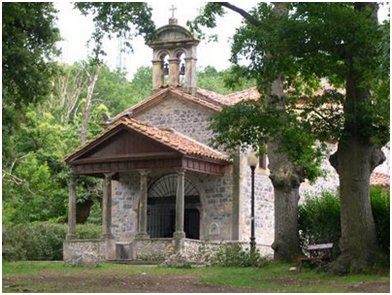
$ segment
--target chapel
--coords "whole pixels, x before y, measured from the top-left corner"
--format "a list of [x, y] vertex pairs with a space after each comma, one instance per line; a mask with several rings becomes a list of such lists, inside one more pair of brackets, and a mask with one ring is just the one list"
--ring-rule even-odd
[[[209, 144], [213, 134], [209, 127], [211, 116], [227, 105], [232, 105], [244, 100], [256, 100], [259, 95], [255, 87], [227, 95], [223, 95], [197, 87], [197, 49], [199, 42], [188, 30], [178, 24], [173, 16], [168, 24], [158, 29], [155, 39], [147, 44], [152, 50], [153, 88], [150, 96], [113, 117], [99, 136], [80, 147], [65, 159], [72, 169], [70, 181], [68, 224], [69, 230], [64, 246], [64, 261], [69, 262], [76, 260], [163, 260], [173, 254], [181, 252], [191, 260], [197, 260], [202, 247], [213, 247], [222, 243], [237, 243], [245, 247], [249, 245], [251, 221], [251, 170], [247, 162], [247, 153], [239, 151], [234, 155], [229, 155], [223, 150], [215, 149]], [[102, 238], [98, 240], [76, 240], [76, 206], [77, 178], [82, 175], [103, 178], [102, 229]], [[274, 213], [273, 188], [269, 177], [267, 157], [260, 157], [255, 173], [254, 192], [255, 228], [256, 246], [263, 255], [272, 255], [271, 245], [274, 237]], [[339, 179], [330, 166], [325, 177], [313, 185], [305, 184], [301, 186], [301, 194], [326, 190], [336, 190]]]

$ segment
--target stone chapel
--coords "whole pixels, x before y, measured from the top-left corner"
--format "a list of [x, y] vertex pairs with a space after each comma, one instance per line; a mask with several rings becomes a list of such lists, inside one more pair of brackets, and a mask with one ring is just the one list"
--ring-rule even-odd
[[[69, 229], [64, 246], [64, 260], [68, 262], [76, 260], [92, 259], [97, 261], [121, 259], [150, 260], [163, 260], [173, 254], [180, 252], [189, 257], [189, 261], [196, 261], [199, 257], [201, 247], [213, 247], [222, 243], [237, 243], [247, 248], [250, 239], [251, 189], [251, 171], [247, 163], [247, 154], [239, 152], [232, 158], [222, 150], [217, 150], [208, 145], [213, 134], [209, 127], [209, 119], [225, 105], [232, 105], [242, 100], [258, 99], [259, 93], [253, 88], [223, 96], [197, 87], [196, 77], [197, 47], [199, 43], [188, 30], [177, 24], [176, 18], [170, 18], [168, 24], [158, 29], [156, 39], [146, 44], [152, 49], [153, 84], [152, 95], [112, 118], [100, 135], [79, 148], [66, 158], [66, 163], [72, 167], [70, 183], [68, 223]], [[103, 178], [102, 240], [76, 240], [76, 196], [77, 178], [81, 175]], [[274, 213], [273, 188], [268, 175], [268, 158], [260, 158], [255, 175], [255, 232], [257, 247], [264, 256], [272, 254], [271, 246], [274, 236]], [[301, 193], [336, 189], [338, 182], [337, 174], [329, 166], [327, 178], [321, 179], [314, 185], [301, 184]], [[379, 173], [378, 178], [384, 177]]]

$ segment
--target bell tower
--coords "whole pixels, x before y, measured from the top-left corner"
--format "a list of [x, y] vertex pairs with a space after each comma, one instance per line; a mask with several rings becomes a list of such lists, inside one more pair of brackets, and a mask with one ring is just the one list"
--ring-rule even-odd
[[188, 30], [183, 27], [178, 25], [178, 21], [174, 16], [174, 10], [177, 8], [171, 7], [172, 15], [169, 20], [169, 24], [157, 29], [156, 36], [154, 40], [147, 42], [147, 45], [153, 49], [153, 92], [168, 86], [180, 88], [186, 92], [194, 95], [196, 90], [196, 65], [197, 57], [196, 50], [199, 42]]

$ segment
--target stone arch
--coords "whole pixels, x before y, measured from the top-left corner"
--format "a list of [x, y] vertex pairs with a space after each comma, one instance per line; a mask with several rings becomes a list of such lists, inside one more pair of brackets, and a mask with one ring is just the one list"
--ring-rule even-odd
[[[177, 174], [166, 174], [156, 178], [151, 182], [148, 188], [147, 209], [147, 231], [151, 238], [172, 238], [175, 228], [175, 204], [177, 188]], [[201, 207], [200, 194], [198, 189], [188, 177], [185, 177], [184, 186], [185, 203], [184, 222], [184, 229], [187, 238], [200, 239], [200, 223]]]

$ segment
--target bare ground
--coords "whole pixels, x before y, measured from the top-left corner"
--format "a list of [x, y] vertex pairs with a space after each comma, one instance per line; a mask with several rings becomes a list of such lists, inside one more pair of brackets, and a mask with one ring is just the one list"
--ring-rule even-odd
[[[48, 273], [37, 275], [8, 275], [3, 277], [3, 292], [91, 292], [104, 293], [116, 292], [120, 293], [124, 292], [131, 293], [147, 292], [162, 293], [223, 293], [272, 292], [269, 290], [265, 290], [212, 285], [204, 284], [197, 281], [201, 277], [195, 274], [177, 275], [154, 275], [145, 273], [124, 275], [119, 275], [97, 274], [94, 276], [88, 273]], [[385, 283], [365, 283], [347, 284], [338, 287], [344, 292], [366, 292], [389, 293], [389, 284]], [[298, 281], [294, 279], [283, 279], [281, 280], [271, 280], [270, 282], [283, 286], [298, 285]], [[305, 284], [302, 280], [301, 284]]]
[[93, 278], [89, 275], [79, 274], [49, 275], [7, 276], [3, 277], [3, 292], [100, 292], [118, 292], [137, 293], [142, 292], [165, 293], [232, 293], [263, 292], [255, 289], [236, 288], [225, 286], [208, 285], [197, 282], [198, 275], [183, 275], [179, 276], [167, 275], [153, 275], [141, 273], [143, 274], [131, 274], [127, 276], [101, 276]]

